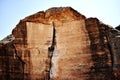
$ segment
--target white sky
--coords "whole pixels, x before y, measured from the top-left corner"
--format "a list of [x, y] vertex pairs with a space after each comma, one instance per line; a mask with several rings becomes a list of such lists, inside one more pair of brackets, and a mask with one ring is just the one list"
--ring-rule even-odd
[[11, 34], [12, 29], [18, 24], [19, 20], [25, 18], [25, 17], [35, 13], [39, 11], [45, 10], [51, 7], [61, 7], [70, 6], [81, 13], [87, 17], [96, 17], [104, 23], [108, 24], [114, 27], [118, 26], [120, 23], [120, 0], [0, 0], [0, 40], [7, 36], [7, 35]]

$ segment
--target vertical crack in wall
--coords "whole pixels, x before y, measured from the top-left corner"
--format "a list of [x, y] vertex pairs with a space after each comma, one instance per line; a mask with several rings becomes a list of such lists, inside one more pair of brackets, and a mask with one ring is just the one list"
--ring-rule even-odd
[[[24, 79], [24, 65], [25, 63], [17, 53], [17, 51], [15, 46], [12, 42], [12, 44], [14, 51], [15, 56], [21, 63], [22, 67], [21, 70], [22, 68], [21, 76], [22, 74], [21, 79]], [[16, 66], [17, 66], [17, 65], [16, 64]], [[20, 65], [19, 66], [20, 68]]]
[[54, 22], [52, 23], [53, 27], [53, 30], [52, 43], [50, 47], [48, 47], [48, 71], [46, 72], [48, 72], [47, 76], [47, 80], [51, 80], [51, 76], [50, 76], [52, 69], [51, 71], [52, 67], [52, 59], [55, 48], [56, 42], [55, 37], [56, 37], [55, 33], [56, 33]]
[[14, 44], [12, 44], [13, 47], [15, 52], [15, 56], [19, 59], [18, 60], [24, 64], [26, 63], [21, 59], [22, 58], [18, 56], [16, 48]]

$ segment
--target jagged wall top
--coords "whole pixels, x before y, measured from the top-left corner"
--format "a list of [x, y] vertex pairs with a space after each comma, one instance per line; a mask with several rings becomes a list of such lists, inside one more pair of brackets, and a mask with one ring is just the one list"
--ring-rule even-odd
[[69, 21], [74, 20], [85, 19], [85, 16], [81, 14], [75, 10], [70, 7], [54, 7], [52, 8], [51, 8], [45, 11], [46, 12], [42, 11], [41, 11], [32, 15], [29, 16], [22, 20], [22, 21], [33, 22], [48, 23], [49, 23], [53, 21]]

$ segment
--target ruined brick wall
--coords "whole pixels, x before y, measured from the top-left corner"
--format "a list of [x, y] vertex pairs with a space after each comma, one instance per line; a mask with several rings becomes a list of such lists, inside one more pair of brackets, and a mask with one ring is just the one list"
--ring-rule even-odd
[[118, 31], [117, 31], [102, 23], [97, 19], [95, 18], [87, 18], [71, 8], [67, 7], [68, 8], [64, 8], [60, 7], [62, 8], [51, 8], [44, 12], [39, 12], [33, 15], [27, 17], [19, 22], [19, 23], [16, 27], [12, 32], [12, 35], [16, 38], [11, 41], [7, 43], [4, 43], [4, 40], [0, 45], [0, 80], [52, 80], [104, 80], [111, 80], [120, 79], [119, 66], [120, 62], [119, 61], [119, 48], [120, 50], [119, 43], [118, 45], [120, 39]]

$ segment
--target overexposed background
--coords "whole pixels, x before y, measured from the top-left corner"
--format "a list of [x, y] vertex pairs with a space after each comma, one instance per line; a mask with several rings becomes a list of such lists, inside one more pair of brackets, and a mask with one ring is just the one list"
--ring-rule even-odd
[[7, 36], [7, 35], [11, 34], [12, 29], [18, 24], [19, 20], [23, 19], [24, 18], [39, 11], [45, 10], [52, 7], [61, 7], [70, 6], [81, 13], [87, 17], [96, 17], [104, 23], [110, 25], [114, 27], [118, 26], [120, 23], [120, 0], [0, 0], [0, 40]]

